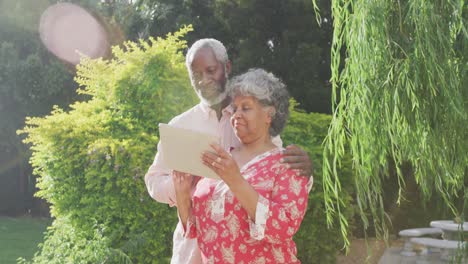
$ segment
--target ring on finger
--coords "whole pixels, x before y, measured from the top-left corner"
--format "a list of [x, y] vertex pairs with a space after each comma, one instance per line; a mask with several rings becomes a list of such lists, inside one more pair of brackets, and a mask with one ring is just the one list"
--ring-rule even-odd
[[214, 167], [215, 167], [216, 162], [214, 161], [210, 164]]
[[221, 157], [218, 156], [216, 159], [216, 162], [219, 163], [221, 162]]

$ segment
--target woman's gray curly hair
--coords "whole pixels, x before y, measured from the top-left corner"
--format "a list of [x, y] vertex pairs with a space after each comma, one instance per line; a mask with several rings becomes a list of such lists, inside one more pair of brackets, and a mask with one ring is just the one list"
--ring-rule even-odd
[[239, 95], [246, 96], [253, 96], [264, 106], [272, 106], [274, 110], [271, 116], [272, 118], [271, 125], [269, 129], [270, 136], [275, 136], [279, 135], [285, 126], [289, 115], [289, 95], [285, 85], [276, 77], [272, 74], [262, 69], [250, 69], [245, 73], [231, 79], [228, 84], [228, 88], [230, 97], [233, 98]]

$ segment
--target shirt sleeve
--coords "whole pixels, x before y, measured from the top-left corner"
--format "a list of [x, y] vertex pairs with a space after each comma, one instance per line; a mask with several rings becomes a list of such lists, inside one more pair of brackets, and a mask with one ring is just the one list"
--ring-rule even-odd
[[[149, 195], [155, 200], [161, 203], [165, 203], [172, 207], [176, 205], [176, 196], [171, 174], [172, 170], [164, 166], [163, 159], [164, 153], [163, 148], [159, 140], [157, 147], [157, 152], [154, 160], [152, 164], [149, 168], [145, 176], [145, 182]], [[168, 124], [171, 125], [181, 127], [181, 123], [182, 123], [180, 115], [170, 120]]]
[[165, 203], [171, 205], [169, 206], [174, 206], [176, 203], [175, 189], [174, 188], [171, 175], [171, 170], [162, 167], [162, 156], [163, 154], [160, 147], [160, 143], [158, 143], [158, 151], [155, 157], [153, 164], [149, 167], [148, 171], [145, 176], [145, 183], [149, 194], [152, 198], [161, 203]]
[[282, 174], [277, 176], [273, 187], [273, 191], [271, 197], [267, 197], [259, 195], [256, 211], [255, 220], [249, 219], [250, 234], [253, 239], [260, 240], [265, 240], [270, 243], [283, 243], [287, 239], [291, 239], [299, 228], [307, 209], [308, 194], [313, 180], [300, 176], [298, 170], [287, 169]]

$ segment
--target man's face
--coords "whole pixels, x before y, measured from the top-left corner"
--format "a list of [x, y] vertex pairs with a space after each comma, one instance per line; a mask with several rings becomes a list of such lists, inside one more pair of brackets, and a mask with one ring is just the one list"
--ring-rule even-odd
[[199, 98], [206, 103], [211, 106], [219, 103], [226, 97], [225, 88], [227, 77], [224, 65], [217, 60], [212, 50], [208, 48], [201, 48], [195, 55], [191, 66], [192, 72], [192, 83]]

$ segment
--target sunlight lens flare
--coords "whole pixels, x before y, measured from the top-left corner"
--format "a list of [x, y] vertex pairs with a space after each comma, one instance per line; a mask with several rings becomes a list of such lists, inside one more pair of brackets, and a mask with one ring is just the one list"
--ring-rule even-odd
[[79, 64], [81, 54], [93, 58], [103, 57], [108, 51], [110, 47], [106, 31], [103, 27], [91, 14], [81, 7], [70, 3], [58, 3], [47, 8], [42, 15], [40, 20], [39, 31], [41, 39], [48, 50], [61, 59], [73, 64]]

